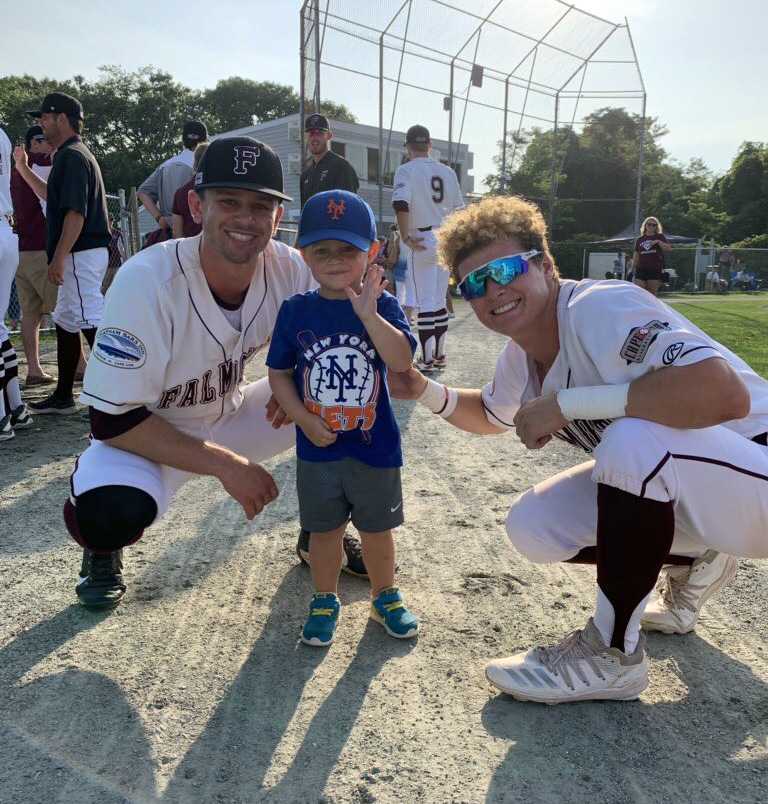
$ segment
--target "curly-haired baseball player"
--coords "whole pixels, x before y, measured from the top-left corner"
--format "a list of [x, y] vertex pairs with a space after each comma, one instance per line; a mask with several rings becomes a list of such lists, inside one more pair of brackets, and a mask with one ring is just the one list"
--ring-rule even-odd
[[[597, 604], [589, 623], [557, 644], [492, 661], [485, 672], [493, 685], [519, 699], [554, 703], [592, 699], [632, 699], [648, 685], [648, 664], [640, 628], [678, 634], [693, 630], [704, 602], [735, 575], [737, 556], [768, 557], [768, 536], [765, 525], [768, 508], [768, 385], [745, 362], [649, 293], [625, 282], [560, 279], [550, 253], [544, 220], [536, 207], [516, 197], [489, 198], [448, 218], [440, 232], [442, 258], [454, 271], [462, 293], [483, 325], [510, 338], [498, 360], [494, 379], [481, 390], [447, 388], [420, 375], [415, 369], [392, 380], [393, 392], [416, 399], [457, 427], [481, 435], [514, 429], [529, 449], [543, 448], [554, 436], [594, 454], [593, 459], [537, 485], [514, 501], [507, 519], [508, 536], [519, 551], [534, 562], [568, 561], [597, 564]], [[711, 489], [728, 488], [728, 503]], [[648, 602], [661, 572], [658, 598]]]
[[402, 458], [399, 432], [390, 403], [386, 380], [388, 367], [400, 372], [409, 368], [416, 345], [398, 301], [384, 290], [383, 268], [373, 264], [379, 248], [372, 209], [358, 195], [345, 191], [327, 191], [315, 195], [303, 206], [297, 243], [320, 288], [288, 299], [280, 308], [267, 359], [271, 387], [283, 410], [297, 423], [297, 484], [302, 528], [311, 533], [309, 556], [315, 591], [300, 639], [308, 645], [326, 646], [332, 643], [340, 611], [337, 584], [342, 564], [342, 540], [350, 518], [360, 533], [364, 560], [372, 586], [371, 616], [394, 638], [410, 638], [418, 633], [418, 619], [406, 609], [394, 581], [395, 553], [392, 529], [404, 522], [400, 473]]

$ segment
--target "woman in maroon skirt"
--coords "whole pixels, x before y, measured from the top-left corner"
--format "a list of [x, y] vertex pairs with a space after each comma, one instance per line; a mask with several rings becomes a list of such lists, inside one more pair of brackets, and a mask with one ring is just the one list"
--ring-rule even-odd
[[663, 282], [662, 275], [664, 268], [664, 252], [671, 251], [671, 247], [664, 235], [662, 227], [657, 218], [651, 216], [644, 220], [641, 229], [641, 235], [635, 242], [632, 266], [634, 273], [634, 283], [657, 296], [659, 288]]

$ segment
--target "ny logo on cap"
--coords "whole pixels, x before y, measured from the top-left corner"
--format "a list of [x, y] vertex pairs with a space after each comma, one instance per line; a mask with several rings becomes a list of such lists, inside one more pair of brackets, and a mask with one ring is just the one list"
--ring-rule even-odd
[[344, 200], [337, 202], [330, 198], [327, 207], [327, 212], [330, 218], [335, 221], [339, 220], [346, 213], [346, 204]]
[[260, 153], [260, 148], [248, 145], [249, 146], [236, 145], [234, 148], [234, 173], [238, 175], [246, 175], [249, 167], [254, 167], [257, 163]]

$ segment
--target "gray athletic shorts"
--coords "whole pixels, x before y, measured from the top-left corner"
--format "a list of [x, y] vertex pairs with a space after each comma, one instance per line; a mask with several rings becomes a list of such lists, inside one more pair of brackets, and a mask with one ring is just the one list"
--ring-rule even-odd
[[324, 532], [334, 530], [350, 520], [358, 530], [374, 533], [392, 529], [404, 523], [400, 468], [373, 467], [352, 458], [346, 458], [337, 461], [314, 462], [297, 459], [297, 486], [301, 527], [311, 532]]

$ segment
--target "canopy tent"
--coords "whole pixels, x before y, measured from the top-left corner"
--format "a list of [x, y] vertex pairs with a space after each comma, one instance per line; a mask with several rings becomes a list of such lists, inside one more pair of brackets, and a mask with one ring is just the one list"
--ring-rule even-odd
[[[589, 245], [621, 245], [632, 242], [637, 239], [638, 235], [633, 224], [630, 224], [620, 232], [609, 238], [597, 241], [590, 241]], [[664, 235], [669, 242], [673, 244], [694, 244], [698, 242], [698, 238], [681, 235], [676, 235], [665, 232]]]

